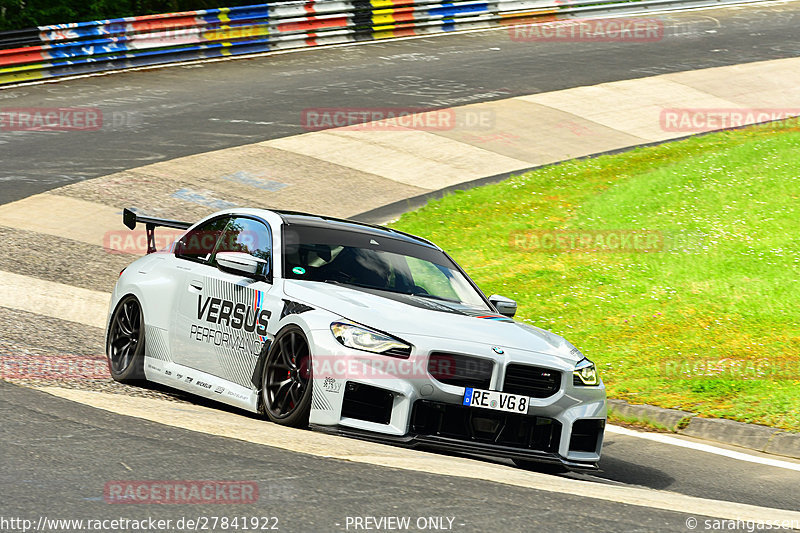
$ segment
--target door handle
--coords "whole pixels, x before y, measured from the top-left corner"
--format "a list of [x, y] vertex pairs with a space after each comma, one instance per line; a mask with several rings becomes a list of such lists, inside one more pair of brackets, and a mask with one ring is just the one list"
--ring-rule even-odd
[[191, 292], [202, 292], [203, 288], [203, 284], [201, 282], [197, 281], [191, 281], [188, 290]]

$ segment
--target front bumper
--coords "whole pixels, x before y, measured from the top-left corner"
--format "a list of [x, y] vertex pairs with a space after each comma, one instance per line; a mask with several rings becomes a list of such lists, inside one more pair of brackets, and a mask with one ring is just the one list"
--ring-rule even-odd
[[509, 365], [537, 365], [562, 373], [559, 389], [545, 398], [531, 398], [528, 414], [519, 414], [462, 406], [465, 387], [443, 383], [424, 371], [430, 353], [441, 350], [442, 339], [414, 339], [415, 350], [406, 362], [416, 369], [412, 376], [390, 371], [380, 365], [395, 358], [364, 353], [341, 347], [329, 333], [312, 336], [318, 344], [312, 348], [312, 353], [330, 355], [334, 360], [357, 361], [360, 371], [328, 375], [315, 372], [310, 424], [317, 429], [372, 440], [410, 446], [427, 446], [462, 452], [563, 464], [572, 469], [595, 469], [600, 457], [606, 413], [605, 387], [576, 387], [572, 381], [572, 365], [557, 357], [506, 348], [502, 354], [495, 354], [483, 344], [447, 340], [448, 351], [482, 358], [490, 362], [493, 368], [490, 381], [480, 388], [503, 391], [503, 380]]
[[311, 424], [312, 429], [326, 433], [341, 436], [361, 439], [384, 444], [388, 444], [410, 448], [436, 449], [448, 452], [479, 455], [502, 458], [531, 460], [543, 463], [562, 465], [570, 470], [590, 472], [598, 470], [597, 462], [589, 461], [573, 461], [566, 459], [555, 453], [538, 451], [478, 442], [470, 442], [448, 437], [424, 435], [412, 435], [396, 436], [377, 433], [341, 426], [321, 426]]

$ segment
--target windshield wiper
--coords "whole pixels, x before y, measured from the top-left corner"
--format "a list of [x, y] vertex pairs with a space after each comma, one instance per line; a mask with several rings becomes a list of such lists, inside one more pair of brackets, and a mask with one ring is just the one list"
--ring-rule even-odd
[[463, 303], [458, 300], [451, 299], [428, 293], [402, 293], [417, 297], [437, 300], [450, 302], [455, 303]]
[[405, 292], [399, 291], [395, 289], [383, 287], [379, 287], [372, 285], [365, 284], [354, 282], [347, 282], [335, 280], [327, 279], [322, 282], [343, 286], [353, 286], [361, 288], [384, 291], [401, 294], [410, 294]]
[[323, 282], [338, 285], [345, 286], [349, 285], [361, 288], [390, 292], [397, 294], [411, 296], [456, 303], [461, 303], [460, 301], [426, 293], [413, 293], [385, 287], [378, 287], [371, 285], [354, 282], [346, 282], [335, 280], [327, 279]]

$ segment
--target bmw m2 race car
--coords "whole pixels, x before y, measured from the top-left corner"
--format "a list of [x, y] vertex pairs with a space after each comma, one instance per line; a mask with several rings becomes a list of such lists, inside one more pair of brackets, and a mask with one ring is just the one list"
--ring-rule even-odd
[[[274, 423], [322, 430], [410, 446], [422, 445], [460, 452], [507, 457], [526, 467], [594, 469], [600, 457], [606, 414], [605, 389], [593, 363], [563, 337], [512, 319], [517, 303], [501, 296], [486, 297], [464, 271], [440, 248], [424, 239], [388, 228], [308, 214], [257, 209], [222, 210], [194, 224], [148, 217], [126, 208], [122, 219], [130, 229], [146, 224], [149, 253], [123, 270], [112, 294], [106, 337], [106, 350], [113, 379], [124, 382], [144, 379], [265, 415]], [[154, 232], [157, 225], [186, 230], [169, 248], [156, 253]]]

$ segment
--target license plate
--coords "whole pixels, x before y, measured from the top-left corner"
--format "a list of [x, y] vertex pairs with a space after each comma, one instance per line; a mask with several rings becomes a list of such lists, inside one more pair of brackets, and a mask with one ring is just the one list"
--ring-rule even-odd
[[466, 388], [463, 400], [463, 405], [471, 407], [475, 407], [515, 413], [527, 414], [529, 405], [530, 398], [526, 396], [505, 393], [497, 391], [492, 391], [470, 388]]

